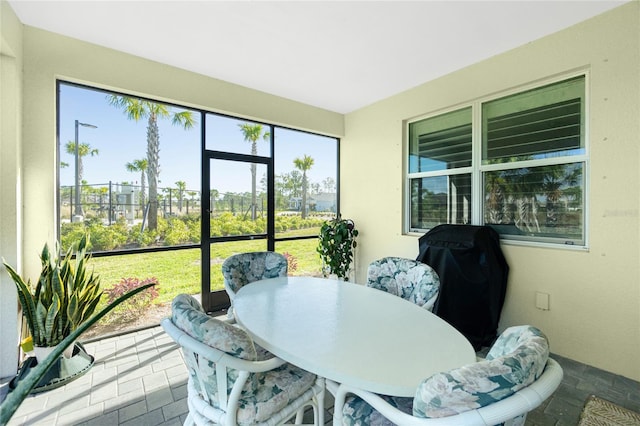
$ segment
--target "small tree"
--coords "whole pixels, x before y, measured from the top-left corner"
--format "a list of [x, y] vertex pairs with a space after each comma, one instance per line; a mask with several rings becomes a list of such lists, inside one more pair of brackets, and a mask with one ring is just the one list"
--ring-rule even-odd
[[181, 213], [182, 212], [183, 204], [184, 193], [186, 189], [186, 182], [182, 181], [175, 182], [178, 190], [178, 209]]
[[[270, 140], [270, 133], [259, 124], [241, 123], [239, 126], [243, 134], [245, 141], [251, 142], [251, 155], [257, 155], [257, 142], [260, 138], [266, 141]], [[251, 163], [250, 170], [251, 168], [252, 181], [251, 204], [250, 208], [251, 210], [251, 219], [256, 221], [257, 215], [257, 191], [256, 187], [257, 179], [256, 175], [257, 171], [255, 163]]]
[[307, 215], [306, 205], [307, 203], [308, 181], [307, 175], [307, 171], [310, 170], [314, 163], [314, 159], [310, 156], [304, 155], [302, 159], [298, 158], [294, 158], [294, 164], [296, 168], [302, 171], [302, 199], [301, 216], [304, 220]]
[[132, 162], [126, 163], [125, 168], [130, 172], [141, 172], [140, 189], [140, 206], [142, 211], [144, 212], [145, 203], [146, 185], [146, 172], [148, 165], [148, 159], [137, 159]]

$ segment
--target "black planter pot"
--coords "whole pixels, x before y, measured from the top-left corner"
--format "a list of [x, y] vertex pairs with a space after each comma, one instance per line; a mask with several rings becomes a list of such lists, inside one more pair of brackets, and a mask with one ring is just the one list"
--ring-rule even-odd
[[[94, 362], [94, 357], [88, 354], [80, 343], [75, 343], [72, 355], [69, 359], [62, 356], [55, 362], [38, 384], [31, 392], [32, 394], [47, 391], [64, 385], [86, 373], [90, 369]], [[16, 376], [11, 381], [8, 389], [13, 390], [17, 385], [29, 372], [33, 368], [37, 365], [37, 361], [35, 357], [29, 357], [22, 364]]]

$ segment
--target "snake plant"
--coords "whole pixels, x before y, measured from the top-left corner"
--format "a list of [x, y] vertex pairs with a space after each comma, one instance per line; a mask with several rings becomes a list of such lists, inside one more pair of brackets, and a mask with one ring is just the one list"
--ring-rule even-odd
[[118, 305], [136, 294], [142, 292], [156, 283], [149, 283], [132, 290], [105, 307], [80, 325], [57, 345], [55, 349], [44, 359], [42, 363], [38, 363], [17, 385], [13, 390], [8, 393], [5, 399], [0, 405], [0, 425], [6, 425], [24, 400], [35, 386], [39, 383], [42, 378], [62, 354], [65, 348], [72, 344], [85, 331]]
[[42, 267], [38, 281], [33, 287], [30, 280], [26, 281], [7, 263], [3, 262], [8, 272], [16, 285], [19, 299], [25, 319], [35, 346], [56, 346], [93, 315], [102, 294], [99, 277], [87, 269], [87, 263], [90, 259], [87, 249], [90, 241], [89, 234], [85, 235], [67, 251], [65, 256], [61, 257], [58, 250], [52, 254], [46, 243], [40, 256]]

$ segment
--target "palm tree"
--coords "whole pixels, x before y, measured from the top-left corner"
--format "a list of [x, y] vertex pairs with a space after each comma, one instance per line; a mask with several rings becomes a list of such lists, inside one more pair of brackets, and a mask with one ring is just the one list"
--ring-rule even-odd
[[306, 202], [308, 187], [308, 181], [306, 172], [311, 169], [314, 163], [314, 159], [311, 157], [305, 154], [302, 159], [298, 158], [294, 158], [294, 164], [296, 168], [302, 172], [302, 202], [301, 215], [302, 219], [305, 219], [307, 214], [306, 207]]
[[[251, 152], [252, 155], [257, 155], [257, 141], [261, 138], [267, 142], [270, 138], [270, 132], [264, 129], [262, 125], [258, 124], [242, 123], [238, 125], [243, 133], [244, 140], [252, 143]], [[251, 216], [252, 220], [256, 220], [257, 216], [257, 203], [256, 180], [256, 164], [252, 162], [251, 167], [252, 181], [251, 204], [250, 208], [251, 210]]]
[[138, 159], [126, 164], [125, 166], [128, 172], [141, 172], [141, 177], [140, 202], [140, 206], [142, 211], [144, 212], [145, 203], [146, 185], [146, 181], [145, 177], [146, 171], [148, 167], [148, 163], [147, 159]]
[[215, 210], [216, 201], [219, 196], [220, 195], [218, 190], [214, 189], [210, 189], [210, 213], [213, 213]]
[[[83, 163], [82, 158], [89, 155], [94, 156], [99, 154], [99, 150], [91, 147], [88, 143], [79, 143], [78, 148], [78, 174], [80, 182], [83, 176]], [[65, 149], [68, 154], [75, 156], [75, 145], [76, 145], [74, 141], [70, 141], [65, 145]]]
[[122, 109], [125, 115], [136, 122], [144, 118], [148, 118], [147, 129], [147, 159], [148, 163], [147, 174], [149, 185], [149, 201], [148, 230], [157, 230], [158, 200], [159, 153], [159, 139], [158, 118], [170, 118], [173, 125], [179, 125], [185, 130], [194, 127], [196, 122], [191, 111], [173, 111], [169, 106], [142, 99], [123, 96], [109, 95], [108, 100], [110, 105]]
[[182, 181], [175, 182], [178, 190], [178, 208], [180, 212], [182, 212], [183, 198], [184, 193], [186, 189], [186, 182]]
[[[82, 181], [83, 173], [83, 163], [82, 158], [89, 155], [94, 156], [99, 154], [99, 150], [91, 147], [88, 143], [79, 143], [78, 146], [78, 181]], [[65, 147], [66, 152], [71, 155], [75, 157], [76, 151], [76, 141], [68, 141]], [[80, 206], [76, 206], [76, 214], [83, 215], [82, 205], [78, 205]], [[82, 191], [82, 185], [76, 190], [78, 191]]]

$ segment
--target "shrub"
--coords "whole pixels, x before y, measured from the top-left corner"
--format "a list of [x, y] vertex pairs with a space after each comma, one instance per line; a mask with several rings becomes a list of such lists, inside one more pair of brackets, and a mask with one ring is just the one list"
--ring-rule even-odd
[[[106, 251], [128, 247], [147, 247], [157, 245], [180, 245], [200, 242], [200, 218], [198, 214], [190, 214], [177, 217], [164, 218], [159, 216], [157, 229], [152, 231], [147, 228], [141, 231], [141, 224], [129, 225], [123, 217], [116, 222], [106, 226], [99, 218], [89, 218], [83, 222], [73, 223], [62, 223], [61, 228], [61, 244], [63, 248], [68, 248], [72, 242], [78, 240], [88, 231], [92, 236], [91, 251]], [[266, 218], [258, 217], [255, 221], [242, 214], [235, 215], [230, 212], [224, 212], [210, 218], [210, 235], [214, 237], [257, 234], [263, 234], [266, 229]], [[279, 233], [295, 230], [319, 227], [325, 222], [319, 218], [310, 218], [302, 219], [298, 213], [293, 212], [289, 214], [280, 214], [275, 217], [275, 230]]]
[[188, 225], [183, 221], [179, 219], [171, 219], [169, 226], [165, 235], [164, 242], [165, 245], [178, 245], [188, 243], [190, 238]]
[[127, 227], [126, 222], [123, 218], [110, 226], [104, 226], [100, 219], [92, 218], [85, 222], [86, 229], [87, 229], [91, 236], [91, 251], [105, 251], [112, 250], [125, 244], [127, 240]]
[[110, 289], [104, 290], [104, 294], [107, 295], [109, 304], [130, 291], [147, 284], [152, 283], [157, 284], [149, 288], [128, 299], [115, 308], [109, 317], [110, 322], [118, 323], [130, 321], [140, 316], [142, 311], [146, 310], [159, 295], [158, 290], [158, 282], [157, 278], [154, 277], [141, 280], [137, 278], [122, 278], [120, 282], [116, 284]]
[[[86, 233], [85, 226], [83, 222], [76, 222], [72, 223], [61, 223], [61, 249], [65, 251], [72, 247], [73, 243], [80, 240]], [[89, 249], [91, 250], [91, 246]]]
[[298, 267], [298, 265], [297, 258], [293, 255], [287, 252], [284, 252], [283, 255], [286, 258], [288, 266], [288, 272], [291, 273], [297, 271]]
[[137, 245], [142, 247], [149, 246], [153, 244], [159, 239], [157, 231], [150, 231], [148, 228], [141, 232], [141, 224], [137, 224], [132, 227], [128, 232], [127, 240], [129, 244]]

